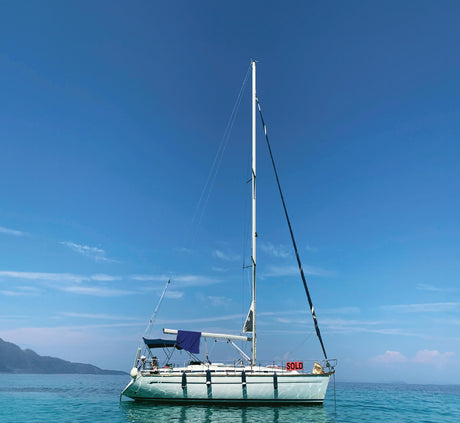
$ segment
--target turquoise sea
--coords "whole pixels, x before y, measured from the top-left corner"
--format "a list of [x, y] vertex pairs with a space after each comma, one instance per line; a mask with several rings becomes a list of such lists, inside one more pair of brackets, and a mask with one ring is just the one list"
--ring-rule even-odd
[[336, 401], [331, 380], [324, 406], [249, 407], [166, 406], [138, 404], [129, 400], [119, 401], [119, 394], [129, 380], [129, 376], [69, 375], [12, 375], [0, 374], [0, 422], [163, 422], [297, 422], [418, 422], [431, 422], [456, 423], [460, 422], [460, 385], [437, 386], [432, 385], [376, 384], [336, 383]]

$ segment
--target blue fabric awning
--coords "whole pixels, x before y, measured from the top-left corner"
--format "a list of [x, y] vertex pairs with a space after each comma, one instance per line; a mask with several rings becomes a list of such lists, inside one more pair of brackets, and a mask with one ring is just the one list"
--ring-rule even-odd
[[173, 348], [182, 349], [182, 348], [178, 346], [176, 340], [162, 339], [151, 339], [143, 338], [145, 344], [150, 348]]
[[177, 346], [191, 353], [197, 354], [199, 353], [199, 349], [201, 334], [201, 332], [184, 331], [178, 330], [177, 337]]

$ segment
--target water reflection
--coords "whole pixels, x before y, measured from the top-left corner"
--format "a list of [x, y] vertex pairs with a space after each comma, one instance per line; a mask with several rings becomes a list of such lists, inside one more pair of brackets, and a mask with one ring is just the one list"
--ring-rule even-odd
[[126, 421], [133, 422], [204, 422], [208, 423], [215, 422], [249, 423], [266, 422], [290, 422], [294, 421], [322, 423], [327, 423], [333, 421], [333, 418], [324, 406], [289, 406], [267, 407], [238, 407], [216, 406], [204, 406], [196, 405], [186, 406], [164, 405], [155, 405], [147, 403], [139, 403], [132, 401], [122, 401], [121, 407], [126, 417]]

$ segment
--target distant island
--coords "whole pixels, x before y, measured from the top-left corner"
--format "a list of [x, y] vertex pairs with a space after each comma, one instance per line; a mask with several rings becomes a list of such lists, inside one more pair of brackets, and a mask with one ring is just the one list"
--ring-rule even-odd
[[41, 356], [29, 349], [23, 350], [15, 344], [7, 342], [0, 338], [0, 373], [27, 373], [50, 374], [87, 374], [110, 375], [121, 375], [128, 374], [122, 371], [110, 370], [104, 370], [90, 364], [76, 363], [53, 357], [47, 356]]

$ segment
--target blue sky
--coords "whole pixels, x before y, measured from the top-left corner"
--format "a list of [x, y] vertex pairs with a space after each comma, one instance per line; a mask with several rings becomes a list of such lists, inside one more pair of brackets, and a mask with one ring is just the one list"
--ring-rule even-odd
[[[140, 338], [168, 277], [173, 281], [157, 317], [156, 335], [162, 327], [239, 333], [249, 305], [249, 273], [241, 270], [249, 261], [249, 188], [250, 98], [248, 85], [211, 189], [204, 189], [251, 56], [258, 59], [258, 91], [285, 195], [328, 355], [339, 359], [338, 380], [451, 383], [460, 377], [459, 199], [460, 59], [457, 2], [231, 2], [45, 2], [2, 3], [0, 22], [0, 337], [41, 353], [115, 369], [129, 370]], [[262, 134], [258, 123], [258, 301], [259, 355], [260, 360], [321, 358], [312, 325]]]

